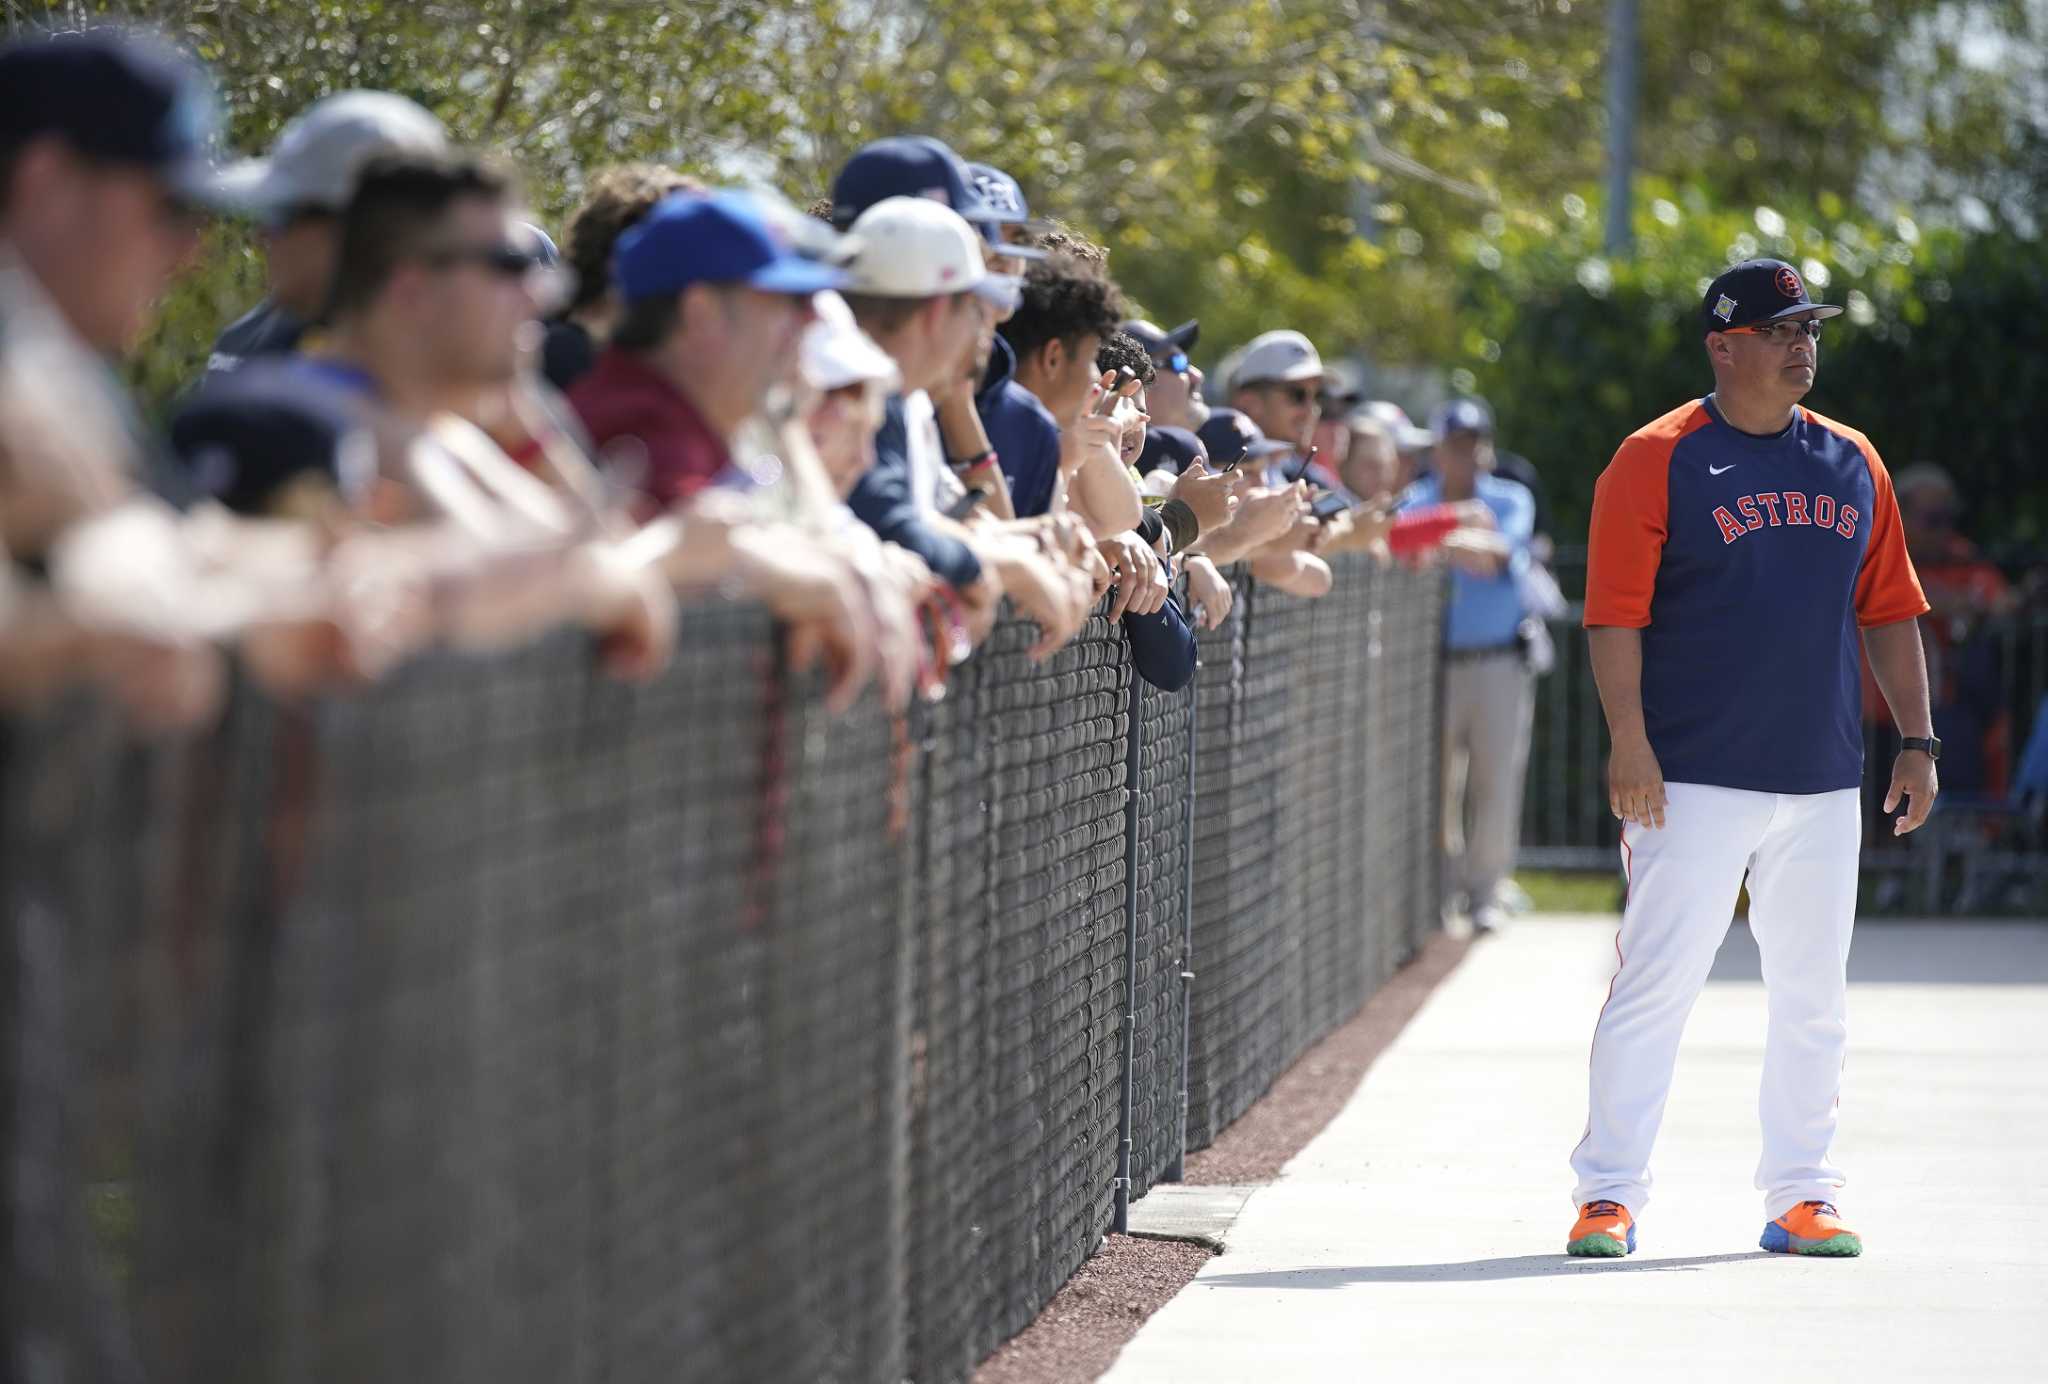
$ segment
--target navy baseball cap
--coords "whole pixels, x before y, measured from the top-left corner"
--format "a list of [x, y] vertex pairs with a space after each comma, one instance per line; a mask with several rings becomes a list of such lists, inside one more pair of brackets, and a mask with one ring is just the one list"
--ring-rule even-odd
[[242, 202], [229, 192], [213, 159], [220, 125], [216, 93], [204, 70], [158, 40], [118, 29], [102, 28], [79, 33], [23, 39], [0, 49], [0, 144], [14, 145], [44, 135], [57, 135], [82, 155], [104, 162], [141, 168], [158, 176], [177, 199], [200, 207], [237, 209]]
[[1761, 258], [1744, 261], [1723, 271], [1709, 286], [1701, 303], [1701, 321], [1704, 333], [1729, 330], [1809, 312], [1818, 320], [1834, 317], [1845, 311], [1841, 306], [1813, 303], [1801, 275], [1793, 266], [1781, 260]]
[[1243, 412], [1229, 408], [1213, 409], [1197, 433], [1214, 466], [1220, 469], [1246, 458], [1261, 458], [1293, 451], [1289, 445], [1266, 438], [1261, 429]]
[[1192, 319], [1168, 331], [1147, 320], [1135, 319], [1122, 323], [1122, 330], [1137, 340], [1150, 356], [1157, 360], [1179, 352], [1184, 354], [1192, 350], [1199, 338], [1199, 320]]
[[999, 226], [1015, 224], [1035, 233], [1048, 228], [1050, 223], [1031, 217], [1020, 184], [1007, 173], [991, 165], [976, 162], [966, 164], [973, 187], [993, 217], [976, 222], [984, 237], [1007, 257], [1028, 261], [1041, 261], [1050, 258], [1049, 252], [1037, 246], [1015, 244], [1002, 240]]
[[1152, 426], [1147, 428], [1143, 446], [1134, 465], [1141, 475], [1163, 468], [1171, 474], [1180, 474], [1196, 461], [1208, 462], [1208, 451], [1201, 438], [1194, 433], [1178, 427]]
[[1438, 408], [1432, 418], [1430, 431], [1435, 441], [1442, 441], [1454, 433], [1472, 433], [1490, 437], [1495, 429], [1491, 412], [1482, 400], [1467, 397], [1450, 400]]
[[213, 377], [179, 409], [167, 429], [172, 448], [201, 491], [238, 513], [261, 513], [273, 496], [299, 476], [310, 473], [327, 477], [346, 498], [357, 499], [375, 477], [376, 447], [350, 400], [293, 357], [252, 361], [236, 371]]
[[639, 223], [621, 237], [615, 250], [613, 275], [622, 297], [632, 301], [678, 293], [694, 283], [738, 284], [776, 294], [805, 295], [845, 286], [849, 277], [843, 270], [813, 261], [795, 252], [745, 196], [724, 192], [707, 195], [676, 193], [664, 199]]
[[1025, 218], [997, 214], [984, 202], [963, 159], [945, 143], [931, 136], [893, 136], [872, 142], [856, 153], [840, 172], [833, 186], [833, 224], [843, 230], [872, 205], [894, 196], [927, 197], [941, 202], [971, 222], [1020, 222]]

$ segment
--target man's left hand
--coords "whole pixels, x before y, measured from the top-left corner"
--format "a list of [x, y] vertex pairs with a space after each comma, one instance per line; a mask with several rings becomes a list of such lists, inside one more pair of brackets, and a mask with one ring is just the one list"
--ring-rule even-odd
[[1904, 817], [1895, 820], [1893, 830], [1895, 837], [1918, 829], [1928, 817], [1939, 791], [1935, 760], [1924, 751], [1906, 750], [1899, 753], [1895, 759], [1890, 785], [1883, 807], [1884, 813], [1891, 814], [1904, 799], [1909, 807]]

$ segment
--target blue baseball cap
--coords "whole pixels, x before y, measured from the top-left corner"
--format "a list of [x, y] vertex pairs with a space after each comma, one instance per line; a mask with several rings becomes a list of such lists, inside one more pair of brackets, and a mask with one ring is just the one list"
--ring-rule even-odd
[[1491, 412], [1484, 402], [1475, 398], [1466, 397], [1452, 399], [1439, 407], [1433, 415], [1430, 429], [1433, 439], [1440, 442], [1455, 433], [1471, 433], [1490, 437], [1495, 429]]
[[1198, 435], [1182, 428], [1166, 426], [1149, 426], [1135, 466], [1141, 475], [1163, 468], [1171, 474], [1179, 475], [1196, 461], [1209, 462], [1207, 449]]
[[204, 70], [157, 40], [114, 28], [99, 28], [79, 33], [21, 39], [0, 49], [0, 144], [14, 145], [39, 136], [56, 135], [80, 153], [104, 162], [142, 168], [162, 179], [175, 197], [196, 206], [238, 210], [242, 200], [229, 191], [212, 157], [219, 133], [219, 108], [215, 91]]
[[843, 230], [871, 206], [890, 197], [907, 196], [938, 200], [972, 223], [1024, 219], [996, 214], [983, 200], [964, 161], [947, 144], [931, 136], [915, 135], [890, 137], [874, 141], [857, 152], [841, 170], [833, 186], [833, 223]]
[[620, 238], [614, 254], [613, 275], [621, 296], [629, 302], [678, 293], [694, 283], [737, 284], [776, 294], [807, 295], [844, 286], [849, 278], [843, 270], [815, 262], [793, 251], [745, 196], [721, 191], [710, 195], [675, 193], [661, 201], [644, 219]]

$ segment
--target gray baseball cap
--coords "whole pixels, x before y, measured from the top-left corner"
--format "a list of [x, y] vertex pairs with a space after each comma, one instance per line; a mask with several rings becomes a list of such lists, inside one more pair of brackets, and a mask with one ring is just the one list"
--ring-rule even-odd
[[441, 154], [450, 146], [440, 121], [416, 103], [394, 94], [372, 91], [348, 91], [325, 97], [287, 123], [268, 156], [239, 163], [225, 172], [226, 179], [259, 214], [275, 215], [292, 207], [310, 206], [339, 212], [352, 198], [361, 168], [373, 158], [394, 154]]
[[1324, 366], [1315, 348], [1306, 336], [1296, 331], [1277, 330], [1264, 333], [1252, 340], [1244, 349], [1243, 357], [1231, 378], [1231, 387], [1235, 389], [1263, 383], [1300, 381], [1319, 378], [1325, 374]]

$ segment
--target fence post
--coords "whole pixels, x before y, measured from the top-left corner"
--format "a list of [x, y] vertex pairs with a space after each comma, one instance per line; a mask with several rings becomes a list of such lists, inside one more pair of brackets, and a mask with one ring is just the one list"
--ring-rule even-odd
[[1125, 993], [1122, 1018], [1123, 1062], [1119, 1144], [1113, 1228], [1116, 1233], [1127, 1233], [1133, 1173], [1134, 1066], [1135, 1062], [1138, 967], [1138, 865], [1142, 732], [1143, 681], [1132, 667], [1127, 712], [1125, 895], [1126, 946]]
[[1194, 854], [1193, 835], [1199, 726], [1199, 656], [1195, 680], [1190, 681], [1186, 761], [1187, 788], [1184, 796], [1182, 834], [1183, 882], [1182, 933], [1178, 964], [1181, 1030], [1178, 1111], [1178, 1138], [1175, 1154], [1164, 1176], [1166, 1181], [1184, 1181], [1190, 1099], [1190, 1028], [1192, 1013], [1192, 906], [1194, 883]]

